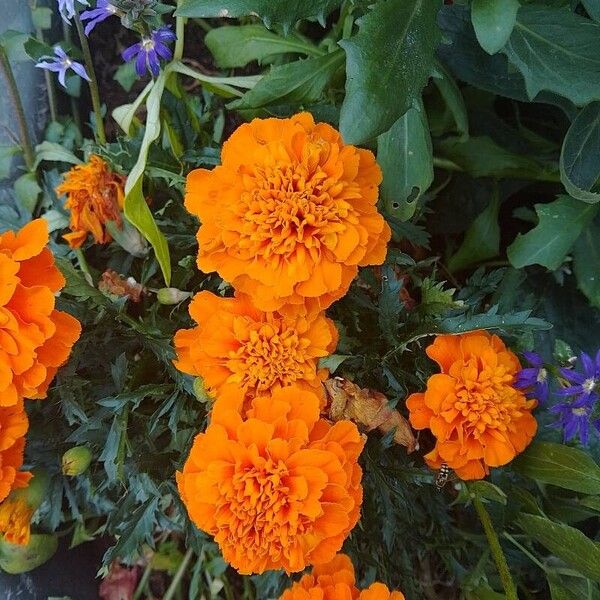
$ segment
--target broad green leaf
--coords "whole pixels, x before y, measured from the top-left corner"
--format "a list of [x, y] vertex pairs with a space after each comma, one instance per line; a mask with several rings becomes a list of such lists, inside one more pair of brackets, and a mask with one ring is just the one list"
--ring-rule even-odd
[[279, 54], [294, 53], [312, 56], [320, 56], [323, 52], [312, 44], [291, 35], [283, 37], [267, 29], [261, 25], [244, 25], [242, 26], [229, 26], [212, 29], [204, 38], [204, 42], [213, 55], [217, 66], [224, 68], [230, 68], [243, 67], [255, 60], [261, 63], [269, 57]]
[[10, 174], [13, 157], [21, 151], [20, 146], [16, 145], [0, 145], [0, 181], [7, 178]]
[[346, 96], [342, 105], [340, 117], [340, 130], [346, 143], [362, 143], [387, 131], [413, 104], [420, 95], [433, 69], [434, 52], [439, 36], [436, 17], [440, 4], [439, 0], [381, 0], [360, 20], [358, 34], [339, 43], [346, 52]]
[[600, 468], [587, 452], [560, 444], [548, 442], [533, 442], [512, 464], [513, 468], [519, 473], [538, 481], [586, 494], [600, 494]]
[[112, 110], [112, 116], [126, 134], [131, 134], [131, 127], [135, 114], [150, 92], [154, 84], [154, 81], [150, 81], [136, 99], [133, 103], [119, 106]]
[[35, 28], [44, 29], [50, 29], [52, 25], [52, 18], [53, 12], [51, 8], [42, 6], [37, 6], [31, 9], [31, 15], [33, 24]]
[[229, 98], [243, 96], [236, 88], [251, 89], [262, 79], [262, 75], [244, 76], [218, 77], [208, 76], [193, 69], [180, 62], [174, 62], [169, 65], [170, 70], [193, 78], [199, 81], [205, 89], [218, 95]]
[[0, 36], [0, 44], [4, 49], [11, 63], [23, 62], [28, 60], [29, 55], [25, 47], [26, 43], [31, 39], [28, 34], [12, 30], [6, 30]]
[[132, 89], [134, 84], [138, 81], [139, 78], [136, 72], [134, 62], [125, 62], [117, 68], [115, 73], [114, 78], [121, 86], [127, 93]]
[[169, 249], [167, 240], [159, 229], [143, 194], [143, 179], [149, 150], [151, 145], [160, 135], [160, 105], [168, 70], [164, 70], [155, 81], [146, 101], [147, 114], [145, 130], [137, 161], [128, 176], [125, 188], [126, 195], [124, 203], [124, 212], [125, 216], [151, 244], [153, 248], [167, 287], [170, 283], [171, 271]]
[[340, 5], [341, 0], [229, 0], [225, 2], [221, 0], [181, 0], [175, 16], [203, 18], [235, 18], [252, 15], [260, 17], [268, 28], [280, 23], [287, 31], [301, 19], [319, 19], [322, 23], [328, 14]]
[[253, 109], [276, 105], [292, 103], [310, 103], [319, 100], [331, 78], [343, 64], [343, 52], [339, 51], [320, 57], [301, 60], [274, 67], [250, 90], [241, 98], [229, 104], [230, 108], [239, 109]]
[[26, 53], [29, 57], [35, 61], [37, 61], [43, 56], [53, 56], [53, 47], [32, 37], [28, 37], [28, 39], [24, 42], [23, 46]]
[[597, 50], [600, 37], [600, 25], [572, 12], [568, 9], [534, 4], [529, 4], [520, 8], [512, 35], [503, 51], [523, 75], [529, 98], [533, 99], [542, 90], [552, 91], [569, 99], [577, 105], [583, 105], [600, 98], [600, 54]]
[[600, 102], [592, 102], [580, 112], [572, 123], [564, 139], [560, 159], [560, 168], [561, 180], [567, 191], [573, 197], [586, 202], [593, 203], [600, 201], [600, 193], [591, 191], [600, 174]]
[[35, 147], [35, 167], [37, 168], [41, 162], [45, 161], [56, 162], [62, 162], [72, 164], [81, 164], [82, 162], [79, 158], [60, 144], [47, 141], [45, 141]]
[[526, 514], [521, 514], [517, 521], [521, 528], [529, 535], [545, 547], [554, 555], [562, 560], [583, 575], [595, 581], [600, 581], [600, 545], [594, 542], [577, 529], [563, 524], [554, 522], [544, 517]]
[[448, 261], [448, 269], [453, 272], [494, 257], [498, 255], [500, 244], [500, 227], [498, 221], [500, 202], [499, 194], [495, 192], [488, 205], [475, 219], [466, 231], [464, 239], [458, 250]]
[[595, 511], [600, 513], [600, 496], [588, 496], [580, 500], [580, 504], [586, 508], [590, 508]]
[[591, 18], [596, 22], [600, 22], [600, 0], [582, 0], [583, 5]]
[[594, 222], [587, 227], [581, 235], [575, 244], [573, 253], [574, 263], [574, 271], [579, 289], [583, 292], [590, 302], [596, 307], [600, 308], [600, 277], [598, 267], [600, 263], [600, 224]]
[[500, 51], [506, 44], [511, 34], [515, 24], [518, 10], [520, 6], [518, 0], [473, 0], [471, 17], [477, 39], [484, 50], [489, 54], [494, 54]]
[[522, 268], [529, 265], [538, 264], [543, 266], [550, 270], [557, 270], [583, 230], [590, 222], [598, 211], [598, 206], [586, 204], [567, 196], [561, 196], [553, 202], [546, 204], [536, 204], [535, 208], [539, 221], [537, 225], [530, 231], [524, 234], [519, 234], [506, 251], [512, 265], [516, 268]]
[[582, 599], [572, 592], [570, 588], [564, 585], [559, 576], [553, 573], [547, 573], [547, 579], [550, 591], [551, 600], [580, 600]]
[[482, 498], [486, 499], [506, 505], [507, 501], [507, 497], [503, 490], [490, 482], [484, 480], [469, 482], [468, 488], [470, 493]]
[[14, 182], [14, 190], [16, 195], [23, 207], [31, 213], [33, 212], [36, 206], [39, 195], [42, 190], [37, 181], [35, 173], [25, 173]]
[[405, 221], [412, 217], [416, 209], [418, 200], [431, 184], [434, 178], [432, 145], [424, 109], [421, 105], [420, 109], [411, 108], [385, 133], [377, 138], [377, 160], [383, 172], [383, 180], [380, 191], [385, 213]]
[[40, 566], [49, 560], [56, 552], [58, 545], [58, 539], [56, 535], [42, 534], [32, 534], [29, 543], [25, 546], [12, 544], [0, 538], [0, 569], [12, 575], [24, 573], [28, 572]]
[[438, 89], [456, 125], [455, 131], [460, 134], [460, 140], [463, 141], [467, 139], [469, 134], [468, 115], [463, 96], [456, 82], [451, 74], [441, 62], [438, 62], [433, 73], [432, 81]]

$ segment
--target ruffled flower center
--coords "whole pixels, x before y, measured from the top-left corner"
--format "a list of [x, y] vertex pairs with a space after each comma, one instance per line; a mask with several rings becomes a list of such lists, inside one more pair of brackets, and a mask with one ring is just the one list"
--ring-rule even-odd
[[26, 545], [29, 541], [30, 537], [30, 524], [33, 513], [33, 508], [23, 499], [8, 499], [0, 504], [0, 532], [10, 544]]

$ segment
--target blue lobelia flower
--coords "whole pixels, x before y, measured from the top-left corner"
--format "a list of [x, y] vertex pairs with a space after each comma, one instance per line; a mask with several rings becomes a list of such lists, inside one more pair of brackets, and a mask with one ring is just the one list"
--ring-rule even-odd
[[527, 397], [536, 399], [540, 402], [546, 402], [549, 394], [548, 372], [545, 366], [542, 358], [539, 354], [532, 352], [524, 352], [523, 354], [530, 366], [521, 370], [516, 376], [516, 380], [514, 384], [516, 388], [527, 390]]
[[69, 22], [75, 16], [76, 12], [75, 3], [76, 1], [83, 5], [88, 6], [87, 0], [57, 0], [58, 4], [58, 9], [62, 17], [65, 22]]
[[123, 51], [122, 56], [125, 61], [129, 62], [135, 59], [135, 68], [137, 73], [140, 77], [144, 75], [147, 68], [154, 77], [158, 76], [160, 69], [160, 59], [170, 60], [173, 57], [170, 48], [166, 45], [176, 39], [175, 35], [166, 25], [152, 32], [149, 37], [143, 37], [141, 42], [135, 44]]
[[584, 401], [592, 396], [597, 398], [597, 394], [600, 389], [600, 349], [593, 360], [587, 353], [581, 353], [580, 360], [584, 372], [578, 372], [573, 369], [561, 368], [560, 373], [571, 385], [557, 391], [557, 394], [561, 396], [571, 396]]
[[583, 445], [587, 446], [589, 439], [590, 425], [593, 425], [596, 430], [600, 433], [600, 419], [592, 419], [593, 405], [587, 404], [577, 405], [577, 403], [567, 401], [556, 405], [550, 408], [550, 412], [558, 415], [558, 420], [553, 426], [562, 428], [564, 441], [567, 442], [578, 436]]
[[84, 11], [81, 15], [81, 21], [88, 21], [85, 27], [85, 34], [89, 35], [96, 25], [117, 13], [118, 9], [107, 0], [97, 0], [96, 8]]
[[65, 81], [66, 73], [70, 68], [78, 75], [88, 81], [91, 80], [82, 64], [72, 60], [68, 56], [60, 46], [56, 46], [54, 49], [55, 56], [42, 56], [40, 61], [34, 66], [47, 70], [58, 73], [58, 77], [60, 84], [64, 87], [66, 87]]

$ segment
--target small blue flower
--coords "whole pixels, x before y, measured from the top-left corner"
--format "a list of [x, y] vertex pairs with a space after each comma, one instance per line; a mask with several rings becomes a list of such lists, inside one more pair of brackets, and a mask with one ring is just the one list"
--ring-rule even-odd
[[42, 56], [39, 62], [34, 66], [47, 70], [58, 73], [58, 77], [60, 84], [64, 87], [66, 87], [65, 80], [67, 70], [71, 69], [78, 75], [88, 81], [91, 80], [82, 64], [72, 60], [68, 56], [60, 46], [56, 46], [54, 49], [55, 56]]
[[123, 59], [127, 62], [132, 61], [135, 57], [135, 68], [137, 73], [140, 77], [144, 75], [147, 68], [154, 77], [158, 76], [160, 69], [160, 58], [167, 60], [172, 59], [172, 53], [167, 44], [176, 39], [175, 35], [166, 25], [150, 33], [150, 37], [143, 37], [141, 42], [135, 44], [126, 49], [122, 54]]
[[531, 367], [522, 369], [516, 376], [516, 380], [514, 384], [516, 388], [527, 390], [527, 397], [536, 399], [542, 403], [547, 401], [549, 393], [548, 372], [540, 355], [533, 352], [524, 352], [523, 354]]
[[76, 1], [83, 5], [88, 6], [87, 0], [58, 0], [58, 9], [64, 21], [68, 23], [75, 16], [76, 12], [75, 3]]
[[84, 11], [81, 15], [81, 21], [89, 21], [86, 25], [84, 34], [89, 35], [96, 25], [117, 13], [118, 9], [107, 0], [98, 0], [95, 9]]
[[558, 415], [558, 421], [553, 425], [563, 429], [563, 438], [565, 443], [578, 436], [583, 445], [587, 446], [589, 439], [590, 424], [597, 430], [600, 434], [600, 419], [591, 420], [592, 413], [594, 408], [594, 402], [583, 403], [582, 401], [574, 402], [565, 401], [550, 408], [550, 412]]
[[583, 368], [583, 373], [571, 369], [561, 368], [560, 373], [571, 385], [557, 391], [557, 395], [564, 396], [572, 396], [585, 401], [591, 398], [598, 399], [597, 391], [600, 391], [600, 350], [598, 350], [594, 360], [587, 353], [581, 353], [580, 358], [581, 365]]

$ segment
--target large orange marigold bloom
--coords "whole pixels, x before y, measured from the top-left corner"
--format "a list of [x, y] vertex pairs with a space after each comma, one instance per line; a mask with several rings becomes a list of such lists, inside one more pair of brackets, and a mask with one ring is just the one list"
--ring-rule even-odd
[[355, 585], [355, 577], [354, 568], [349, 557], [343, 554], [339, 554], [329, 562], [314, 567], [311, 574], [304, 575], [299, 582], [293, 584], [291, 588], [285, 591], [279, 600], [404, 600], [404, 596], [399, 592], [390, 592], [385, 584], [375, 583], [361, 593]]
[[288, 572], [302, 571], [307, 565], [331, 561], [358, 520], [362, 500], [361, 471], [357, 461], [364, 442], [355, 425], [347, 420], [334, 425], [319, 419], [319, 397], [312, 392], [290, 386], [273, 391], [273, 395], [255, 398], [245, 420], [234, 410], [214, 410], [211, 423], [205, 432], [197, 436], [182, 472], [177, 474], [178, 487], [191, 519], [199, 528], [215, 537], [225, 559], [242, 574], [260, 573], [272, 569], [284, 569]]
[[31, 473], [19, 471], [23, 463], [23, 455], [25, 444], [25, 435], [28, 429], [28, 419], [23, 406], [23, 401], [21, 400], [12, 406], [6, 407], [0, 407], [0, 502], [6, 499], [12, 490], [25, 487], [31, 478]]
[[58, 368], [67, 360], [72, 346], [79, 336], [81, 329], [79, 322], [71, 316], [55, 309], [55, 295], [65, 284], [64, 278], [55, 265], [53, 255], [47, 247], [48, 231], [46, 221], [38, 219], [27, 224], [18, 232], [8, 231], [0, 236], [0, 407], [13, 405], [23, 398], [45, 398], [48, 387]]
[[489, 468], [507, 464], [530, 443], [537, 430], [537, 423], [531, 412], [537, 404], [537, 400], [527, 400], [523, 392], [514, 387], [515, 377], [521, 368], [518, 358], [508, 349], [500, 338], [483, 331], [460, 335], [439, 335], [427, 349], [428, 356], [439, 364], [442, 372], [434, 375], [428, 380], [426, 392], [413, 394], [407, 400], [411, 424], [417, 429], [430, 429], [437, 440], [434, 450], [424, 457], [432, 468], [440, 468], [444, 461], [461, 479], [481, 479], [489, 472]]
[[211, 171], [198, 169], [189, 173], [185, 203], [187, 209], [200, 218], [198, 266], [205, 272], [217, 272], [239, 291], [249, 295], [257, 307], [266, 311], [278, 310], [285, 305], [306, 305], [312, 310], [322, 310], [346, 293], [360, 266], [383, 264], [391, 234], [390, 229], [376, 208], [381, 172], [371, 151], [344, 144], [339, 133], [329, 125], [315, 122], [309, 113], [302, 113], [288, 119], [256, 119], [239, 127], [223, 146], [222, 164]]
[[105, 227], [106, 221], [113, 221], [120, 227], [122, 223], [121, 212], [124, 201], [124, 178], [112, 172], [105, 161], [98, 156], [92, 155], [88, 163], [74, 166], [65, 176], [63, 182], [56, 189], [57, 194], [67, 196], [65, 207], [70, 210], [70, 233], [63, 236], [72, 248], [79, 248], [85, 240], [88, 234], [92, 235], [96, 243], [106, 243], [112, 239]]
[[312, 388], [322, 395], [321, 378], [317, 366], [318, 359], [332, 353], [337, 343], [337, 331], [332, 321], [321, 314], [313, 316], [286, 316], [276, 312], [263, 312], [255, 308], [247, 297], [223, 298], [204, 290], [195, 296], [189, 307], [190, 316], [200, 325], [192, 329], [178, 331], [174, 337], [178, 358], [175, 364], [181, 371], [197, 376], [201, 376], [208, 392], [222, 400], [227, 399], [249, 398], [266, 393], [276, 388], [294, 384]]

